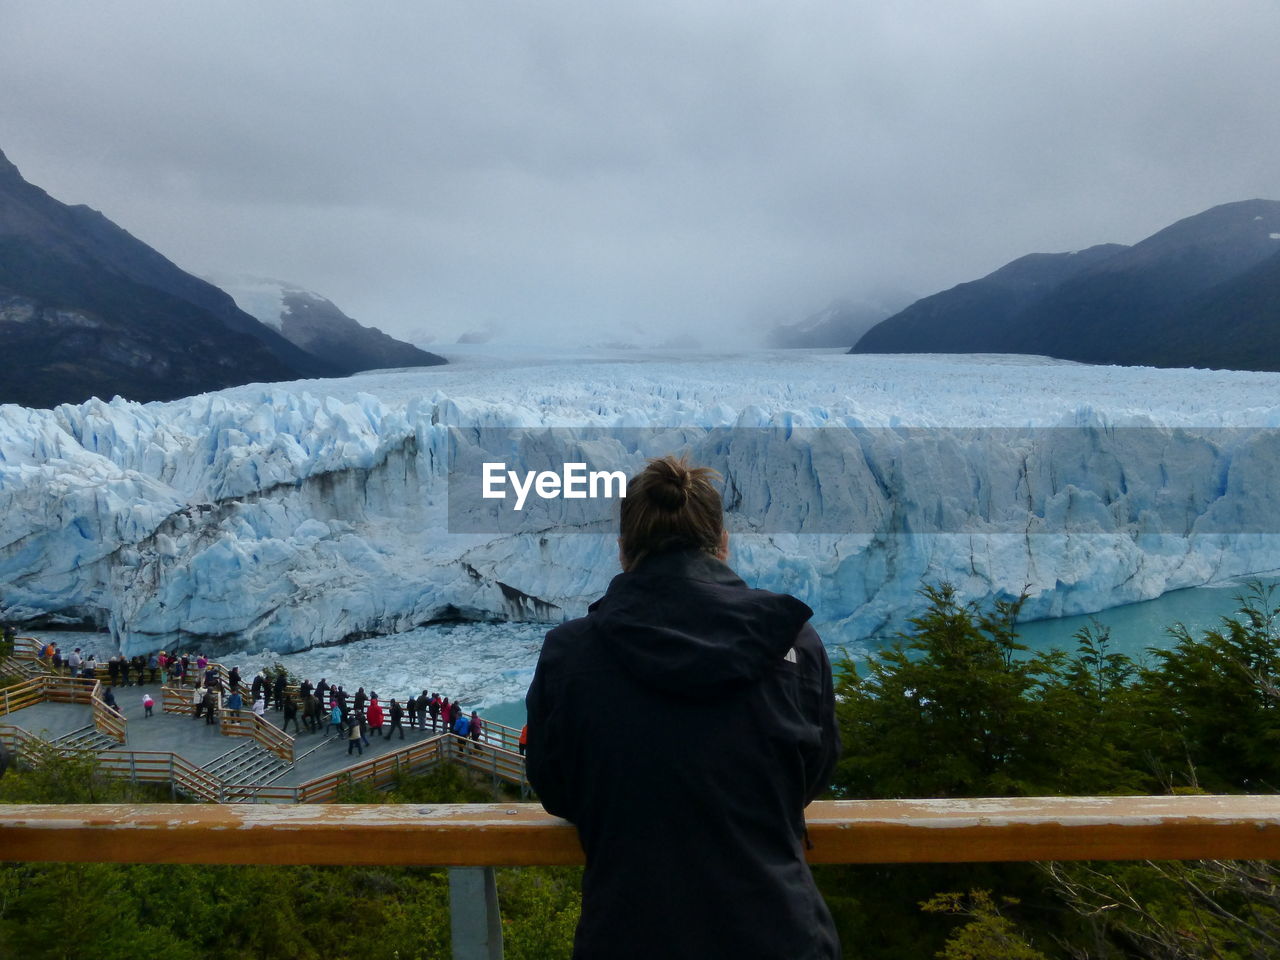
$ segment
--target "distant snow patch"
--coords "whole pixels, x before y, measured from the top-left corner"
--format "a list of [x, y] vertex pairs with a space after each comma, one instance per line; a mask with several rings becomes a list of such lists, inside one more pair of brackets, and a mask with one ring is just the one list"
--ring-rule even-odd
[[1269, 235], [1270, 239], [1276, 240], [1280, 240], [1280, 233], [1270, 233]]

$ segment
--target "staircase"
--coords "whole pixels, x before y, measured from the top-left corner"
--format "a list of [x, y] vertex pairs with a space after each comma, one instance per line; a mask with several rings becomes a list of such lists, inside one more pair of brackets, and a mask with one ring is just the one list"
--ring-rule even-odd
[[14, 676], [28, 678], [43, 675], [45, 671], [40, 661], [32, 659], [22, 658], [14, 656], [0, 657], [0, 675]]
[[222, 755], [204, 768], [211, 775], [221, 780], [225, 787], [249, 784], [262, 785], [274, 780], [289, 769], [288, 764], [253, 740], [246, 740], [227, 753]]
[[58, 737], [51, 741], [52, 745], [61, 751], [82, 751], [87, 750], [96, 753], [120, 746], [116, 741], [98, 731], [94, 725], [90, 724]]

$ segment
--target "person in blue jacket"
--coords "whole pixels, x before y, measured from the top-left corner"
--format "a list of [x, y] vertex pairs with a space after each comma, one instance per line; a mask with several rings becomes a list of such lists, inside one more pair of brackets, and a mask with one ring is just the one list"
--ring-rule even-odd
[[526, 700], [528, 718], [527, 775], [546, 811], [575, 823], [586, 857], [574, 958], [704, 958], [830, 960], [840, 954], [834, 923], [807, 866], [804, 807], [826, 787], [839, 751], [830, 663], [818, 635], [808, 624], [812, 610], [795, 597], [749, 588], [726, 564], [729, 545], [713, 471], [667, 457], [653, 461], [629, 482], [621, 507], [619, 549], [622, 571], [584, 616], [549, 631]]

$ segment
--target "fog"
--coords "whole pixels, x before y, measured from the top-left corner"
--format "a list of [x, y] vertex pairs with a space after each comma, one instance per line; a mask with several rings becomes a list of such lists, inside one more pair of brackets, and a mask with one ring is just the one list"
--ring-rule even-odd
[[476, 329], [515, 339], [585, 342], [691, 334], [707, 343], [755, 339], [765, 326], [890, 287], [926, 294], [981, 275], [1024, 253], [1138, 240], [1175, 220], [1228, 200], [1280, 196], [1280, 58], [1275, 55], [1280, 9], [1272, 0], [1149, 4], [962, 2], [603, 4], [574, 1], [495, 5], [305, 2], [174, 4], [7, 0], [0, 13], [0, 146], [26, 177], [63, 201], [91, 205], [192, 272], [244, 273], [290, 281], [326, 295], [359, 321], [441, 345]]

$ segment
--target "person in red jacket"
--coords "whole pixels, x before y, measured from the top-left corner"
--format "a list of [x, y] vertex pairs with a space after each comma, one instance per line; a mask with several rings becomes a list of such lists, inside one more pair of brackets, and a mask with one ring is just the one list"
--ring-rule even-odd
[[382, 736], [382, 729], [384, 721], [384, 711], [378, 700], [376, 692], [371, 692], [370, 699], [366, 711], [366, 718], [373, 735]]
[[795, 597], [749, 588], [726, 564], [729, 543], [713, 473], [667, 457], [653, 461], [630, 482], [621, 505], [620, 556], [622, 571], [584, 617], [561, 624], [548, 632], [526, 700], [528, 719], [527, 775], [546, 811], [574, 822], [587, 860], [573, 957], [636, 960], [732, 957], [736, 960], [834, 960], [840, 953], [835, 924], [805, 861], [805, 808], [828, 784], [839, 750], [831, 668], [821, 640], [808, 623], [813, 611]]

